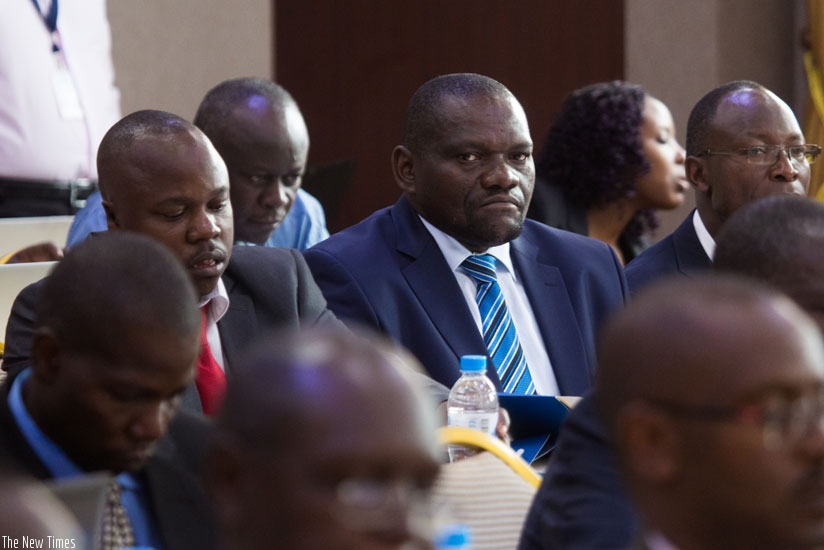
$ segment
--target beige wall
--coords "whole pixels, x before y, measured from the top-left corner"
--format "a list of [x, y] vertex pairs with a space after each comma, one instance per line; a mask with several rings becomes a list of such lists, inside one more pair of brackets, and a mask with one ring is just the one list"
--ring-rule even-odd
[[[672, 109], [680, 140], [683, 144], [687, 118], [692, 105], [711, 88], [730, 80], [744, 78], [759, 81], [787, 100], [798, 114], [802, 113], [805, 94], [798, 30], [804, 21], [804, 0], [625, 0], [625, 79], [640, 83]], [[204, 92], [223, 79], [244, 75], [273, 76], [273, 0], [139, 0], [109, 0], [108, 7], [113, 37], [113, 55], [124, 114], [142, 108], [160, 108], [191, 118]], [[680, 210], [661, 214], [662, 223], [656, 237], [668, 234], [683, 218], [694, 203], [692, 196]]]
[[166, 110], [191, 119], [204, 93], [220, 81], [237, 76], [272, 76], [273, 58], [272, 0], [109, 0], [107, 7], [112, 31], [113, 57], [116, 73], [116, 82], [121, 91], [123, 114], [145, 108]]
[[[800, 119], [805, 95], [798, 26], [803, 25], [804, 0], [625, 0], [625, 78], [637, 82], [671, 107], [679, 140], [684, 145], [686, 124], [691, 108], [698, 99], [715, 86], [737, 79], [748, 79], [758, 81], [774, 91], [791, 105]], [[694, 205], [694, 199], [692, 195], [678, 211], [660, 213], [661, 225], [655, 237], [664, 236], [677, 226]]]

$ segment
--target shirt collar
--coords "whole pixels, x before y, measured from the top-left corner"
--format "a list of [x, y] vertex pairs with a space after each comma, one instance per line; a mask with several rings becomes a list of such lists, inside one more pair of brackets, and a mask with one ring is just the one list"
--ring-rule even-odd
[[57, 479], [79, 476], [85, 473], [65, 454], [61, 448], [42, 432], [28, 412], [22, 399], [22, 389], [29, 377], [31, 372], [30, 368], [25, 368], [13, 381], [9, 394], [8, 402], [11, 413], [18, 427], [31, 448], [52, 476]]
[[229, 307], [229, 298], [222, 278], [220, 278], [214, 290], [200, 299], [198, 306], [201, 308], [208, 304], [209, 310], [209, 317], [217, 323], [225, 314]]
[[[447, 234], [434, 226], [423, 218], [419, 216], [424, 225], [438, 245], [451, 270], [456, 271], [460, 268], [461, 264], [465, 259], [473, 254], [453, 237]], [[515, 272], [510, 255], [510, 243], [507, 242], [501, 245], [491, 247], [484, 252], [494, 256], [498, 262], [506, 268], [508, 272], [514, 276]]]
[[678, 548], [671, 543], [662, 533], [655, 531], [644, 535], [645, 542], [649, 550], [678, 550]]
[[697, 209], [696, 209], [693, 216], [693, 224], [700, 243], [708, 257], [713, 260], [716, 247], [716, 243], [704, 224]]

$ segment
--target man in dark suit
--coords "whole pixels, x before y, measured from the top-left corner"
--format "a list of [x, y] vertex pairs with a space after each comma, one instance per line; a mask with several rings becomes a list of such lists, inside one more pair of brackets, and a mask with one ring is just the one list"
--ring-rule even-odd
[[[201, 130], [178, 116], [160, 111], [145, 110], [130, 114], [112, 127], [101, 142], [98, 157], [99, 182], [110, 230], [136, 231], [151, 236], [169, 247], [186, 267], [196, 287], [206, 315], [206, 336], [211, 352], [220, 369], [230, 377], [232, 364], [237, 354], [265, 329], [275, 326], [307, 326], [327, 322], [338, 323], [313, 280], [302, 256], [293, 250], [258, 247], [233, 247], [232, 210], [229, 197], [229, 178], [224, 162]], [[39, 282], [22, 291], [15, 302], [7, 327], [4, 368], [11, 371], [29, 356], [34, 312], [38, 300]], [[204, 395], [193, 386], [184, 398], [184, 407], [200, 410]]]
[[0, 396], [0, 449], [24, 472], [38, 479], [71, 480], [90, 472], [104, 471], [115, 475], [121, 500], [107, 514], [124, 509], [128, 519], [121, 529], [91, 534], [116, 547], [139, 546], [168, 549], [214, 548], [215, 530], [197, 472], [206, 445], [207, 427], [204, 420], [191, 414], [176, 415], [182, 395], [194, 377], [193, 366], [199, 350], [201, 321], [192, 282], [176, 257], [160, 244], [144, 236], [124, 232], [112, 233], [88, 240], [68, 253], [42, 285], [35, 320], [30, 363], [16, 376], [3, 384]]
[[[626, 276], [632, 293], [655, 278], [670, 273], [679, 273], [686, 276], [709, 269], [715, 246], [714, 240], [726, 220], [739, 208], [760, 198], [780, 193], [807, 194], [810, 180], [809, 164], [769, 146], [778, 145], [785, 147], [804, 144], [804, 137], [793, 112], [785, 102], [766, 88], [752, 81], [734, 81], [709, 91], [695, 106], [688, 119], [686, 173], [696, 192], [696, 208], [674, 232], [648, 249], [627, 265]], [[757, 146], [768, 146], [763, 152]]]
[[599, 384], [595, 391], [598, 409], [605, 419], [616, 449], [621, 471], [642, 519], [646, 548], [784, 550], [814, 550], [824, 546], [824, 427], [821, 420], [824, 407], [824, 347], [819, 326], [787, 296], [744, 277], [713, 273], [689, 279], [677, 277], [649, 285], [607, 324], [598, 341]]
[[[651, 281], [667, 275], [693, 276], [710, 269], [715, 249], [715, 239], [727, 219], [738, 209], [761, 198], [776, 194], [805, 194], [809, 186], [810, 172], [808, 157], [790, 158], [787, 150], [761, 146], [791, 146], [804, 144], [803, 135], [790, 108], [770, 91], [753, 82], [735, 81], [712, 90], [697, 103], [690, 115], [687, 130], [686, 175], [696, 189], [697, 209], [669, 236], [649, 248], [627, 266], [626, 275], [631, 291], [636, 292]], [[567, 417], [543, 484], [534, 502], [523, 531], [520, 550], [563, 548], [614, 548], [628, 541], [635, 529], [634, 514], [627, 502], [615, 469], [614, 457], [603, 425], [588, 394]], [[754, 159], [737, 152], [740, 147], [758, 153]], [[761, 154], [773, 163], [763, 162]]]
[[[331, 308], [342, 320], [365, 324], [386, 333], [412, 351], [435, 380], [450, 387], [458, 377], [460, 355], [488, 353], [481, 309], [476, 301], [481, 291], [463, 264], [469, 260], [493, 257], [490, 272], [496, 277], [537, 393], [579, 395], [589, 387], [594, 373], [593, 334], [607, 314], [623, 304], [626, 291], [620, 262], [605, 244], [523, 219], [535, 185], [532, 143], [523, 108], [505, 86], [485, 76], [470, 74], [451, 74], [428, 81], [413, 95], [407, 111], [403, 143], [394, 149], [392, 159], [394, 179], [404, 194], [394, 206], [379, 211], [360, 223], [305, 251], [305, 257]], [[499, 388], [504, 388], [492, 356], [487, 373]]]

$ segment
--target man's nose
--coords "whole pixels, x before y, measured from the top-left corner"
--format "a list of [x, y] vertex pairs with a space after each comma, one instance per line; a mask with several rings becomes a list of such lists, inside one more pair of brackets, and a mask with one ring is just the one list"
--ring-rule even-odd
[[221, 234], [221, 228], [217, 220], [217, 215], [213, 213], [204, 210], [197, 215], [188, 229], [187, 236], [189, 241], [194, 242], [215, 238]]
[[286, 188], [279, 181], [275, 181], [274, 183], [265, 187], [262, 191], [260, 197], [261, 203], [268, 208], [277, 208], [283, 206], [288, 203], [289, 198]]
[[130, 426], [131, 430], [131, 435], [137, 439], [144, 441], [157, 441], [165, 435], [171, 414], [168, 404], [164, 401], [149, 406], [137, 416]]
[[795, 163], [787, 153], [786, 149], [784, 149], [779, 152], [779, 157], [776, 161], [770, 168], [771, 172], [771, 177], [780, 181], [794, 181], [798, 179], [799, 175], [799, 171]]
[[517, 170], [502, 158], [493, 158], [490, 165], [484, 175], [482, 182], [485, 187], [499, 187], [505, 189], [509, 189], [517, 186], [520, 178]]

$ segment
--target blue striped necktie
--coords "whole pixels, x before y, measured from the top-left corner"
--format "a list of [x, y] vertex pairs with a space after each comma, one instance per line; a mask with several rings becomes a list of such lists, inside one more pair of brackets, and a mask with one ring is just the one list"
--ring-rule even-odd
[[530, 395], [535, 393], [534, 385], [513, 323], [496, 276], [496, 260], [491, 254], [468, 256], [460, 266], [476, 281], [476, 301], [478, 305], [483, 328], [483, 337], [500, 380], [504, 391], [508, 393]]

